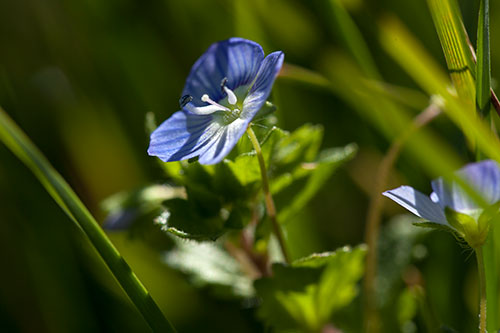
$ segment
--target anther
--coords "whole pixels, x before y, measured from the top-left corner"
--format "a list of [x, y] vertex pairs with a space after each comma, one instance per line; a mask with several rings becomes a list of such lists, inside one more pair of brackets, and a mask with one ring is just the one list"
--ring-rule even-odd
[[221, 81], [220, 85], [222, 93], [223, 91], [224, 93], [224, 89], [226, 85], [228, 80], [227, 77], [224, 77]]
[[185, 95], [181, 97], [179, 101], [180, 107], [182, 108], [187, 105], [187, 104], [193, 100], [193, 97], [190, 95]]

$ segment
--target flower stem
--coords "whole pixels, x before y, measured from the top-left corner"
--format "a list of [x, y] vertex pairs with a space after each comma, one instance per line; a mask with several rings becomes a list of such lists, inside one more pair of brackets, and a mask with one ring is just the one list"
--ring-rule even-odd
[[482, 250], [481, 245], [475, 249], [477, 261], [478, 269], [478, 273], [480, 293], [479, 316], [479, 333], [487, 333], [486, 326], [486, 312], [487, 308], [486, 289], [486, 284], [485, 269]]
[[422, 127], [431, 121], [441, 113], [439, 106], [435, 103], [432, 103], [414, 119], [409, 129], [395, 139], [379, 165], [376, 174], [376, 180], [371, 197], [367, 215], [365, 235], [365, 240], [369, 250], [367, 254], [366, 260], [364, 284], [364, 332], [371, 333], [376, 333], [380, 331], [380, 321], [376, 304], [375, 281], [377, 274], [378, 248], [378, 241], [380, 225], [382, 220], [383, 202], [383, 198], [381, 194], [386, 187], [390, 173], [404, 145], [411, 136]]
[[276, 211], [273, 199], [270, 191], [268, 177], [264, 159], [260, 145], [256, 136], [252, 129], [250, 124], [247, 129], [247, 133], [251, 141], [256, 153], [259, 163], [261, 174], [262, 182], [262, 186], [265, 198], [265, 202], [268, 215], [271, 220], [273, 228], [274, 233], [277, 238], [284, 258], [287, 263], [290, 263], [290, 261], [284, 237], [282, 230], [277, 220]]
[[76, 225], [83, 231], [106, 264], [125, 292], [154, 332], [176, 332], [174, 328], [165, 317], [149, 293], [111, 242], [94, 218], [67, 183], [31, 141], [6, 113], [0, 107], [0, 140], [30, 169], [61, 208]]

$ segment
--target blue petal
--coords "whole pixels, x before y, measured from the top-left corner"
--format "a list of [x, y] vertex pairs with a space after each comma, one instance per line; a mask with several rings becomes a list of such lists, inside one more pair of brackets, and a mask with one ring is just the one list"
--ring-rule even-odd
[[114, 230], [119, 231], [128, 229], [132, 225], [134, 221], [137, 217], [137, 209], [125, 209], [127, 210], [118, 211], [110, 214], [106, 219], [104, 223], [104, 228], [107, 230]]
[[447, 224], [446, 218], [440, 206], [432, 201], [429, 197], [409, 186], [401, 186], [401, 187], [384, 192], [383, 195], [391, 199], [411, 212], [416, 215], [429, 221], [441, 224]]
[[170, 161], [177, 161], [194, 157], [201, 155], [209, 146], [214, 135], [221, 130], [221, 125], [213, 120], [211, 115], [204, 116], [194, 115], [184, 111], [178, 111], [160, 125], [151, 135], [150, 145], [148, 151], [149, 155], [158, 157], [165, 162]]
[[248, 95], [244, 100], [243, 109], [240, 117], [251, 120], [262, 107], [269, 95], [275, 79], [282, 67], [284, 58], [284, 52], [278, 51], [270, 54], [263, 61], [258, 73], [255, 81]]
[[224, 130], [219, 132], [217, 137], [212, 140], [212, 143], [208, 149], [204, 153], [200, 155], [199, 162], [202, 164], [215, 164], [223, 160], [224, 158], [234, 147], [246, 130], [250, 121], [239, 118], [234, 121], [228, 125], [224, 127]]
[[[489, 204], [494, 204], [500, 200], [500, 169], [497, 163], [491, 160], [487, 160], [476, 163], [470, 163], [455, 173], [468, 184]], [[441, 177], [432, 182], [432, 187], [435, 194], [441, 207], [449, 207], [456, 211], [461, 212], [473, 209], [481, 208], [456, 182], [450, 184], [444, 181]]]
[[193, 103], [199, 106], [205, 104], [199, 100], [203, 94], [208, 94], [213, 100], [218, 101], [224, 97], [220, 87], [222, 79], [227, 78], [227, 87], [233, 90], [240, 86], [250, 84], [254, 79], [264, 58], [264, 54], [260, 45], [252, 41], [240, 38], [230, 38], [230, 39], [212, 44], [208, 49], [196, 62], [193, 66], [188, 77], [183, 91], [183, 95], [190, 95], [194, 97]]

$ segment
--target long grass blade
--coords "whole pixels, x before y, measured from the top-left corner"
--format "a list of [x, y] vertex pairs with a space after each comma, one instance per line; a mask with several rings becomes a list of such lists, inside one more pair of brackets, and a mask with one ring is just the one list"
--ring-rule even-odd
[[490, 43], [489, 32], [489, 0], [480, 0], [480, 7], [478, 24], [477, 43], [477, 59], [476, 98], [477, 107], [482, 117], [487, 117], [489, 114], [491, 103], [490, 93], [491, 83]]
[[[444, 110], [451, 120], [463, 129], [465, 135], [471, 143], [476, 143], [478, 148], [487, 157], [500, 162], [500, 142], [490, 129], [489, 125], [477, 116], [473, 105], [456, 96], [448, 89], [449, 85], [446, 76], [439, 67], [429, 56], [421, 46], [396, 19], [389, 19], [382, 24], [381, 41], [386, 50], [428, 94], [441, 96], [444, 100], [445, 106]], [[498, 252], [485, 253], [487, 288], [488, 299], [491, 303], [488, 307], [488, 328], [493, 331], [498, 329], [499, 308], [498, 303], [498, 279], [495, 272], [498, 262]], [[490, 245], [487, 241], [485, 252], [494, 251], [495, 245]], [[496, 243], [498, 233], [493, 229], [492, 233]]]
[[342, 40], [344, 44], [363, 71], [365, 75], [372, 79], [380, 80], [380, 75], [369, 49], [360, 31], [347, 11], [340, 0], [326, 0], [332, 19], [330, 20], [332, 31], [336, 32]]
[[52, 167], [48, 161], [25, 134], [14, 122], [4, 110], [0, 108], [0, 139], [35, 175], [53, 198], [70, 218], [82, 229], [132, 302], [143, 316], [146, 321], [155, 332], [176, 332], [173, 327], [163, 314], [146, 289], [117, 250], [113, 245], [99, 225], [74, 192], [58, 172]]
[[472, 102], [475, 100], [475, 84], [474, 80], [475, 74], [475, 64], [469, 46], [469, 41], [464, 26], [462, 22], [462, 18], [458, 4], [456, 0], [428, 0], [428, 3], [440, 42], [444, 53], [451, 78], [459, 96], [463, 99]]

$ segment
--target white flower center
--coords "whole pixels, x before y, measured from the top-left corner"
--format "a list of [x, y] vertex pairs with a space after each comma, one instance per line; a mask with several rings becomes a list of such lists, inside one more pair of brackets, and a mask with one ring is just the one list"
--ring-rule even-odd
[[238, 101], [237, 94], [230, 89], [226, 86], [227, 78], [224, 78], [221, 83], [221, 90], [228, 96], [222, 100], [218, 102], [212, 100], [208, 94], [203, 94], [200, 98], [202, 102], [208, 103], [208, 105], [200, 106], [196, 106], [192, 103], [193, 97], [188, 95], [182, 97], [180, 101], [181, 107], [196, 115], [207, 115], [212, 114], [216, 112], [221, 111], [227, 112], [226, 116], [234, 120], [238, 117], [241, 112], [240, 109], [242, 107], [237, 105]]

